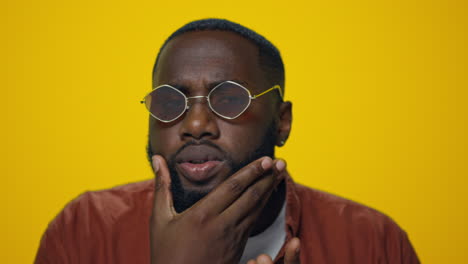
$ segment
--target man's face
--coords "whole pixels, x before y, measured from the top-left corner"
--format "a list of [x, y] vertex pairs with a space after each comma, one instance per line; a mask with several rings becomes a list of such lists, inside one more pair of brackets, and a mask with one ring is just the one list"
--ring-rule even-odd
[[[190, 109], [174, 122], [164, 123], [150, 117], [149, 128], [149, 152], [162, 155], [167, 161], [171, 173], [174, 204], [178, 211], [184, 210], [206, 194], [243, 166], [264, 155], [273, 156], [274, 146], [278, 132], [279, 112], [279, 97], [276, 90], [254, 100], [246, 111], [234, 120], [223, 119], [211, 111], [205, 99], [190, 99]], [[161, 53], [153, 81], [154, 88], [165, 83], [178, 88], [187, 96], [205, 96], [218, 84], [227, 80], [235, 81], [245, 86], [254, 95], [270, 88], [271, 84], [267, 82], [259, 64], [257, 47], [249, 41], [231, 32], [218, 31], [187, 32], [170, 41]]]

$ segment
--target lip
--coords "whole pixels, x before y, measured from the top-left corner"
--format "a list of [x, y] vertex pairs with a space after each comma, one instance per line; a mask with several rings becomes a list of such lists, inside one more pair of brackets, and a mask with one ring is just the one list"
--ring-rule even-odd
[[179, 171], [186, 179], [195, 184], [201, 184], [210, 181], [219, 171], [223, 166], [225, 162], [216, 160], [210, 160], [203, 163], [199, 163], [199, 164], [187, 162], [177, 163], [177, 168]]
[[207, 144], [194, 144], [182, 148], [176, 157], [176, 169], [181, 176], [192, 185], [206, 185], [206, 183], [213, 180], [218, 173], [226, 165], [226, 159], [221, 150]]

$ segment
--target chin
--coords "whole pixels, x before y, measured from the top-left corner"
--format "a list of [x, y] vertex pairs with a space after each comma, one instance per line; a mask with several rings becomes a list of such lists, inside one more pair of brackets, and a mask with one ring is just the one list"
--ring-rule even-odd
[[[194, 192], [208, 194], [222, 184], [225, 180], [231, 176], [229, 175], [218, 175], [214, 177], [213, 176], [212, 180], [205, 182], [197, 182], [195, 183], [191, 182], [187, 182], [182, 184], [183, 189], [187, 192]], [[183, 176], [178, 176], [181, 177], [185, 177]]]

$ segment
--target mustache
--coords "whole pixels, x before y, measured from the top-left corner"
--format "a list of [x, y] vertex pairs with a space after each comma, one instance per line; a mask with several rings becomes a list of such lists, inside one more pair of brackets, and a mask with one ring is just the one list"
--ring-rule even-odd
[[169, 157], [169, 163], [174, 164], [175, 164], [175, 160], [178, 155], [185, 149], [188, 147], [192, 146], [196, 146], [205, 145], [214, 148], [220, 152], [223, 156], [229, 160], [230, 160], [230, 155], [219, 146], [212, 142], [208, 140], [204, 139], [196, 141], [192, 140], [187, 142], [178, 149], [174, 154]]

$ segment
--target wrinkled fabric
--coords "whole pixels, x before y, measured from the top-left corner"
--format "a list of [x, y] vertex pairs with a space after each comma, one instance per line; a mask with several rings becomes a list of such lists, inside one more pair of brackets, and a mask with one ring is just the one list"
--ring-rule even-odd
[[[154, 179], [100, 191], [86, 192], [68, 204], [62, 211], [49, 225], [42, 238], [35, 260], [35, 264], [76, 264], [81, 263], [150, 264], [149, 231], [149, 222], [153, 203]], [[405, 232], [387, 216], [375, 210], [342, 198], [297, 184], [288, 176], [286, 180], [286, 244], [292, 237], [299, 237], [301, 241], [300, 259], [302, 264], [311, 263], [358, 263], [389, 264], [397, 263], [414, 264], [420, 262]], [[284, 254], [284, 245], [274, 262], [283, 264]]]

